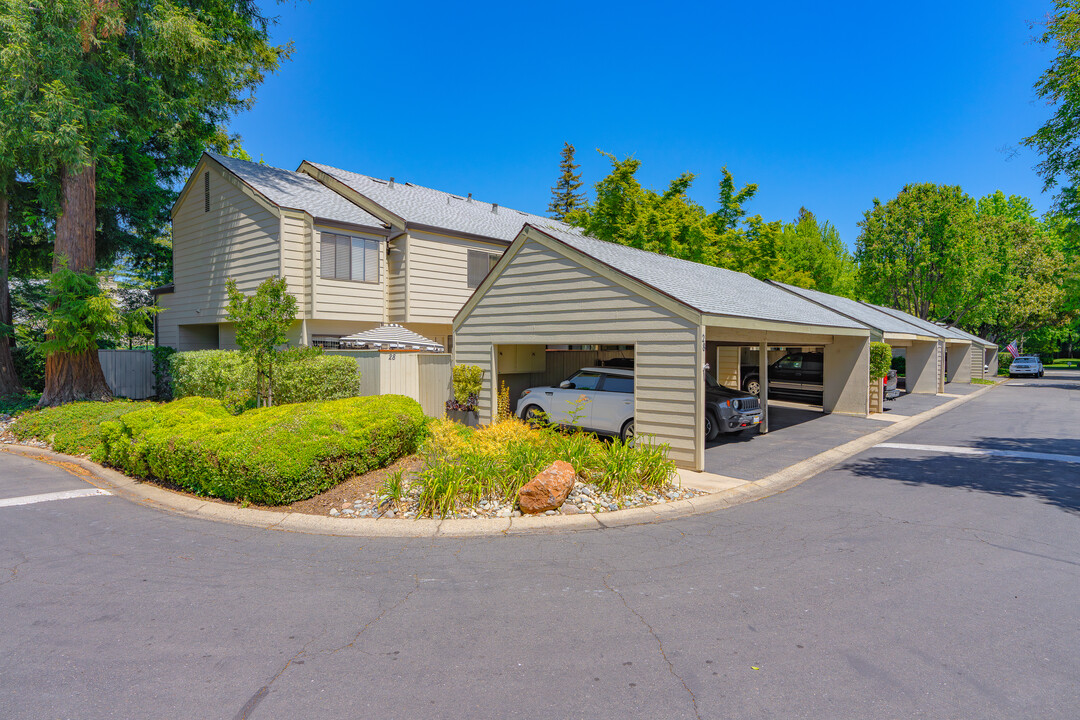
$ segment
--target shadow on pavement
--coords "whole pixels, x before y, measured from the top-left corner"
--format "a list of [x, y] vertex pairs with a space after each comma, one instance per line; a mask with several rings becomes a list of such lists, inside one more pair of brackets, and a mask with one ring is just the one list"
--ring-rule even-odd
[[[1066, 462], [994, 456], [963, 456], [934, 453], [915, 457], [879, 457], [846, 464], [841, 468], [858, 476], [900, 481], [910, 486], [927, 485], [967, 489], [1007, 497], [1032, 497], [1080, 516], [1080, 464]], [[976, 448], [1080, 456], [1080, 441], [1067, 439], [980, 438], [971, 446]]]

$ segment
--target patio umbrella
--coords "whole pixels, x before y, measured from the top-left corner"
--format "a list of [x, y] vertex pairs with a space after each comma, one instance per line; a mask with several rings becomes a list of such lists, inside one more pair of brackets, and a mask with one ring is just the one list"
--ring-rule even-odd
[[445, 352], [444, 346], [426, 338], [398, 324], [385, 324], [376, 328], [352, 335], [341, 337], [338, 342], [342, 348], [370, 348], [382, 350], [398, 349], [437, 352]]

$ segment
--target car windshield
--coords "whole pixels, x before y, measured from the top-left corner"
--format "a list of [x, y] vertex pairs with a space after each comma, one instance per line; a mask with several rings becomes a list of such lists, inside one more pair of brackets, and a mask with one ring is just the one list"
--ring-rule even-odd
[[705, 373], [706, 385], [707, 387], [713, 389], [726, 390], [730, 392], [735, 392], [727, 387], [719, 383], [707, 372]]

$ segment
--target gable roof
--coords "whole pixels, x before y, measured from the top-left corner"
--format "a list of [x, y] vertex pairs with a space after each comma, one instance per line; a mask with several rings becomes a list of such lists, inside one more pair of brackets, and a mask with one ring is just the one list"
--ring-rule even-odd
[[393, 182], [344, 170], [323, 164], [306, 161], [306, 163], [335, 179], [403, 220], [410, 226], [423, 226], [470, 234], [509, 243], [515, 239], [524, 224], [550, 224], [564, 228], [570, 227], [560, 222], [521, 211], [405, 182]]
[[866, 325], [877, 329], [884, 333], [913, 334], [937, 338], [942, 335], [938, 332], [932, 332], [925, 328], [916, 326], [876, 308], [851, 299], [826, 293], [821, 291], [803, 288], [773, 281], [769, 282], [783, 288], [789, 292], [799, 295], [858, 321]]
[[729, 316], [779, 322], [867, 330], [865, 325], [744, 273], [674, 258], [589, 237], [552, 224], [542, 225], [529, 224], [524, 229], [531, 228], [592, 258], [624, 275], [641, 282], [683, 304], [704, 314]]
[[[947, 329], [959, 335], [964, 338], [970, 339], [974, 343], [978, 344], [986, 348], [998, 348], [997, 344], [965, 331], [957, 327], [948, 327]], [[946, 329], [945, 327], [938, 324], [942, 329]]]
[[954, 328], [945, 327], [902, 311], [896, 309], [879, 306], [864, 302], [863, 304], [879, 310], [908, 323], [924, 329], [930, 334], [934, 334], [948, 340], [957, 340], [968, 341], [971, 339]]
[[358, 333], [339, 338], [339, 342], [349, 345], [379, 348], [390, 348], [424, 350], [434, 352], [445, 352], [445, 348], [439, 343], [433, 341], [398, 324], [392, 324], [384, 324], [378, 327]]
[[383, 229], [386, 225], [379, 219], [308, 175], [206, 151], [206, 155], [222, 166], [272, 203], [280, 207], [304, 211], [317, 219]]

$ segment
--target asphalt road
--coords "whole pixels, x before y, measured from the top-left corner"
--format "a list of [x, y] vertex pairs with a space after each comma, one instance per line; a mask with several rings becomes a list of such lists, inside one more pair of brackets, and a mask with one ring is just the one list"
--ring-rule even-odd
[[91, 496], [4, 507], [3, 499], [87, 487], [62, 469], [29, 459], [0, 455], [0, 718], [876, 718], [1076, 718], [1080, 679], [1080, 462], [1080, 394], [1080, 372], [996, 389], [891, 441], [904, 447], [877, 448], [782, 495], [712, 514], [653, 525], [562, 535], [427, 540], [331, 538], [243, 528], [164, 514], [115, 497]]

